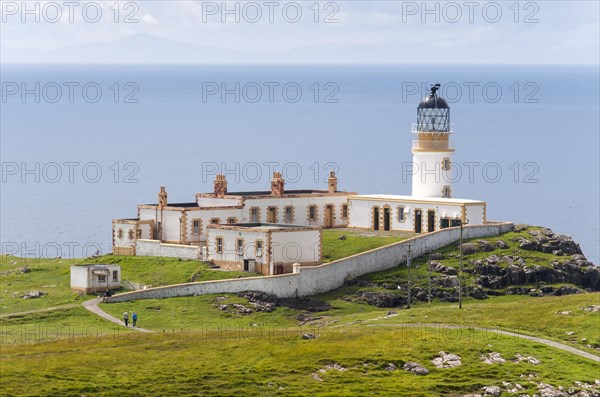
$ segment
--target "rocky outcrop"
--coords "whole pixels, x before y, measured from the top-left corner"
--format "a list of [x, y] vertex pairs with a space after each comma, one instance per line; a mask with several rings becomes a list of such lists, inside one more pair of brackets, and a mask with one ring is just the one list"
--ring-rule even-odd
[[412, 373], [416, 375], [426, 375], [430, 372], [427, 368], [420, 364], [416, 362], [408, 362], [403, 365], [403, 369]]
[[440, 351], [439, 356], [433, 359], [432, 362], [437, 368], [451, 368], [459, 366], [462, 364], [460, 356], [453, 354], [445, 353], [444, 351]]
[[528, 238], [520, 236], [515, 239], [521, 249], [537, 251], [547, 253], [555, 253], [555, 255], [571, 255], [582, 254], [580, 246], [569, 236], [556, 234], [552, 230], [545, 228], [538, 230], [532, 230], [528, 233], [532, 236]]

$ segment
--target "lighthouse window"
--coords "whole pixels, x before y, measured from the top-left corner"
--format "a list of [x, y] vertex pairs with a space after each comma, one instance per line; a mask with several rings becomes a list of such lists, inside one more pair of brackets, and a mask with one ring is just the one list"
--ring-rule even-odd
[[442, 197], [445, 198], [451, 198], [451, 187], [449, 186], [444, 186], [443, 190], [442, 191]]
[[405, 220], [405, 210], [404, 206], [398, 206], [397, 209], [397, 216], [398, 222], [404, 222]]
[[348, 217], [348, 206], [347, 204], [343, 204], [342, 207], [342, 219], [347, 219]]
[[445, 157], [442, 162], [442, 170], [447, 171], [449, 171], [451, 167], [450, 157]]

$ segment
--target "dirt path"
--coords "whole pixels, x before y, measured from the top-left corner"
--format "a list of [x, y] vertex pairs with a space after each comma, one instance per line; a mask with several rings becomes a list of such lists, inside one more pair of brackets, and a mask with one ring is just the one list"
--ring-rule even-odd
[[77, 304], [70, 304], [53, 307], [38, 309], [26, 311], [0, 314], [0, 318], [3, 318], [18, 317], [30, 314], [48, 312], [56, 310], [66, 309], [71, 308], [77, 307], [81, 304], [75, 303]]
[[[118, 319], [103, 311], [98, 305], [102, 300], [102, 298], [97, 298], [95, 299], [86, 301], [82, 304], [84, 308], [97, 315], [116, 324], [126, 327], [124, 323], [121, 319]], [[145, 332], [150, 333], [155, 331], [153, 331], [137, 327], [132, 329], [134, 329], [141, 332]]]
[[559, 342], [534, 336], [526, 335], [515, 332], [486, 328], [465, 326], [452, 324], [405, 323], [401, 324], [369, 324], [366, 326], [387, 327], [421, 327], [434, 328], [457, 329], [470, 329], [483, 332], [487, 332], [500, 335], [519, 338], [532, 341], [565, 351], [575, 355], [589, 359], [594, 361], [600, 363], [600, 356], [587, 352]]

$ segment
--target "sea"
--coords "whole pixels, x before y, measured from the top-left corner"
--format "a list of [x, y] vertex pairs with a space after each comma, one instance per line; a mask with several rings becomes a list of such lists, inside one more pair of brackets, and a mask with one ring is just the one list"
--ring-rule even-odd
[[211, 191], [215, 173], [226, 173], [229, 191], [269, 190], [272, 171], [281, 171], [289, 189], [325, 189], [329, 170], [336, 170], [340, 189], [361, 193], [410, 194], [412, 166], [411, 146], [418, 102], [429, 93], [430, 84], [441, 83], [439, 92], [450, 104], [454, 147], [453, 197], [487, 200], [487, 219], [545, 226], [574, 238], [592, 262], [599, 263], [599, 171], [600, 91], [598, 66], [482, 65], [356, 65], [1, 65], [0, 150], [2, 169], [0, 204], [0, 237], [3, 252], [28, 257], [81, 257], [111, 251], [111, 220], [137, 217], [136, 205], [156, 202], [160, 186], [166, 186], [169, 202], [192, 202], [196, 193]]

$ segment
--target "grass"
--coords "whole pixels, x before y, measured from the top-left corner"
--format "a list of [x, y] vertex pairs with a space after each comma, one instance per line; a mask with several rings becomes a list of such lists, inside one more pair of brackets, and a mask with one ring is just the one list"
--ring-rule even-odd
[[[600, 313], [585, 312], [582, 308], [600, 304], [600, 292], [556, 297], [501, 296], [482, 301], [467, 298], [461, 311], [454, 302], [416, 303], [410, 310], [394, 309], [396, 316], [386, 316], [388, 310], [348, 300], [357, 290], [389, 291], [381, 287], [346, 286], [317, 297], [333, 305], [330, 311], [308, 314], [320, 318], [300, 327], [298, 316], [302, 311], [281, 307], [270, 313], [258, 312], [242, 315], [231, 309], [221, 310], [218, 305], [248, 304], [247, 300], [233, 294], [209, 295], [100, 305], [104, 310], [119, 318], [124, 310], [138, 312], [139, 326], [157, 331], [154, 335], [133, 332], [99, 318], [79, 307], [0, 318], [1, 395], [10, 396], [33, 395], [63, 396], [211, 395], [314, 395], [321, 396], [354, 395], [399, 395], [432, 396], [479, 392], [484, 385], [502, 385], [502, 381], [521, 384], [526, 389], [518, 394], [540, 394], [536, 386], [520, 375], [534, 373], [537, 381], [568, 388], [578, 381], [591, 383], [600, 376], [597, 363], [535, 342], [475, 331], [447, 333], [434, 329], [403, 326], [408, 323], [446, 323], [513, 330], [563, 342], [598, 354], [598, 350], [586, 348], [586, 344], [600, 346]], [[31, 301], [35, 305], [72, 303], [68, 285], [68, 261], [30, 263], [33, 272], [22, 274], [16, 271], [23, 263], [12, 264], [12, 259], [1, 264], [3, 305], [12, 299], [12, 292], [49, 284], [47, 280], [54, 279], [56, 293]], [[118, 263], [139, 282], [154, 285], [187, 281], [197, 272], [197, 281], [236, 274], [209, 270], [203, 263], [166, 258], [107, 257], [93, 261]], [[408, 235], [369, 237], [364, 233], [346, 230], [326, 230], [323, 235], [324, 251], [331, 260], [398, 241]], [[549, 266], [553, 260], [564, 261], [566, 257], [521, 250], [510, 240], [528, 231], [486, 239], [502, 239], [509, 245], [508, 249], [465, 256], [465, 267], [472, 266], [471, 261], [493, 255], [521, 255], [530, 266]], [[490, 365], [480, 362], [481, 354], [499, 351], [508, 360], [517, 353], [531, 355], [541, 360], [542, 365], [507, 363]], [[360, 277], [378, 283], [406, 284], [406, 266]], [[464, 364], [454, 369], [436, 369], [430, 361], [441, 350], [461, 355]], [[402, 370], [386, 371], [389, 362], [399, 366], [408, 361], [417, 361], [432, 370], [428, 376], [416, 376]], [[413, 260], [413, 283], [422, 286], [426, 285], [427, 257]], [[445, 266], [458, 267], [457, 247], [440, 248]], [[347, 367], [346, 371], [317, 372], [332, 362]], [[298, 337], [306, 331], [321, 334], [316, 339], [307, 341]], [[316, 372], [323, 381], [312, 378]], [[343, 233], [347, 240], [337, 240]]]
[[[374, 233], [369, 231], [357, 231], [349, 229], [327, 229], [323, 231], [323, 246], [322, 259], [324, 263], [329, 262], [394, 243], [415, 236], [411, 233], [385, 232]], [[343, 240], [338, 239], [342, 236], [346, 238]]]
[[[0, 257], [0, 314], [14, 313], [42, 309], [81, 302], [77, 294], [70, 291], [70, 266], [82, 263], [115, 263], [121, 266], [125, 280], [146, 285], [156, 286], [190, 282], [193, 276], [195, 281], [202, 281], [253, 276], [257, 274], [245, 272], [211, 270], [207, 264], [202, 262], [189, 260], [180, 260], [176, 258], [119, 256], [105, 255], [100, 257], [73, 260], [61, 259], [21, 258], [6, 256]], [[24, 299], [20, 297], [30, 291], [41, 291], [48, 294], [40, 298], [32, 299]], [[26, 267], [30, 269], [29, 273], [23, 273], [19, 270]], [[82, 299], [91, 299], [93, 295], [88, 295]]]
[[[129, 338], [106, 338], [92, 342], [84, 340], [62, 341], [31, 345], [26, 351], [18, 347], [10, 346], [2, 348], [2, 374], [0, 386], [5, 396], [39, 395], [66, 396], [80, 395], [93, 396], [127, 396], [150, 395], [156, 396], [189, 395], [216, 396], [230, 395], [265, 396], [281, 395], [290, 396], [391, 395], [437, 396], [479, 391], [482, 386], [501, 385], [501, 380], [520, 384], [527, 389], [523, 393], [537, 391], [536, 385], [521, 378], [522, 374], [535, 373], [535, 381], [568, 387], [578, 381], [593, 382], [597, 375], [597, 364], [544, 346], [509, 338], [499, 337], [490, 342], [477, 333], [471, 338], [441, 340], [432, 332], [408, 333], [401, 335], [395, 330], [374, 328], [369, 330], [350, 327], [343, 332], [324, 334], [313, 340], [301, 340], [297, 334], [252, 336], [232, 339], [189, 333], [148, 335], [135, 333]], [[481, 363], [480, 355], [496, 350], [510, 360], [516, 353], [532, 355], [542, 361], [541, 365], [508, 362], [492, 365]], [[456, 368], [436, 369], [430, 361], [441, 350], [461, 355], [462, 365]], [[400, 366], [406, 361], [418, 361], [432, 371], [428, 376], [415, 376], [401, 369], [389, 371], [384, 368], [390, 363]], [[333, 362], [343, 366], [347, 371], [330, 370], [323, 373], [318, 371]], [[323, 381], [312, 378], [316, 372]]]

